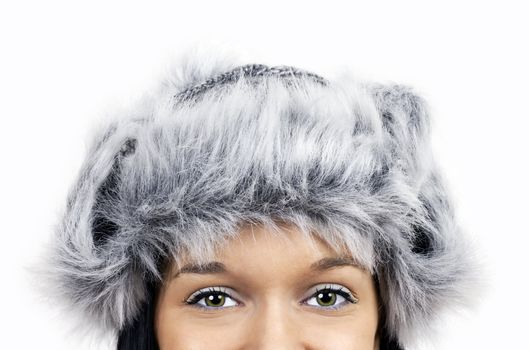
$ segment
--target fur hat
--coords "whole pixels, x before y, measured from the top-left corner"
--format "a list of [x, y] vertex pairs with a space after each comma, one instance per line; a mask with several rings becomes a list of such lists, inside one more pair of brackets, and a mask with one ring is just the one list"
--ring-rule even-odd
[[296, 67], [244, 63], [222, 55], [209, 57], [185, 54], [176, 61], [156, 89], [128, 109], [103, 120], [94, 131], [82, 168], [70, 191], [61, 219], [49, 243], [45, 270], [62, 302], [104, 328], [119, 331], [136, 316], [146, 296], [146, 282], [162, 280], [161, 262], [185, 252], [204, 262], [217, 245], [235, 236], [241, 223], [263, 223], [273, 228], [278, 221], [295, 224], [305, 232], [321, 237], [334, 247], [345, 248], [377, 278], [386, 314], [385, 321], [389, 335], [405, 347], [417, 337], [431, 334], [434, 322], [445, 309], [470, 305], [479, 275], [473, 241], [461, 229], [456, 220], [453, 205], [430, 145], [431, 118], [426, 101], [409, 86], [362, 81], [345, 72], [332, 80]]

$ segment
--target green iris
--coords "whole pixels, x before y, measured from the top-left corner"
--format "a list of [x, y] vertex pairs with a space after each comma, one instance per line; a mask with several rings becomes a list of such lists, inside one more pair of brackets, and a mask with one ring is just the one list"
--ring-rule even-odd
[[[211, 294], [205, 298], [206, 302], [206, 305], [214, 307], [223, 306], [225, 302], [225, 295], [219, 294]], [[219, 302], [218, 304], [215, 302]]]
[[330, 292], [321, 292], [323, 293], [319, 293], [317, 297], [318, 303], [319, 305], [324, 306], [334, 305], [334, 304], [336, 301], [336, 293]]

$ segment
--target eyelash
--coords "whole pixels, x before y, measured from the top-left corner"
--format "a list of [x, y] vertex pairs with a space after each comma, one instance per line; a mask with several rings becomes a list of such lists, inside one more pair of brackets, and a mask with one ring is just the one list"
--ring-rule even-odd
[[[222, 287], [211, 287], [206, 290], [202, 290], [196, 293], [184, 302], [193, 307], [197, 308], [201, 310], [215, 312], [220, 309], [224, 309], [229, 308], [235, 306], [223, 307], [212, 307], [204, 306], [197, 303], [207, 296], [212, 295], [223, 295], [235, 300], [226, 292], [226, 288]], [[338, 305], [349, 303], [355, 304], [358, 303], [358, 299], [348, 292], [344, 290], [343, 291], [344, 287], [340, 287], [336, 288], [331, 285], [326, 285], [324, 288], [318, 289], [308, 298], [307, 298], [302, 301], [306, 301], [316, 296], [323, 291], [331, 292], [343, 297], [346, 301]], [[311, 305], [308, 307], [314, 307], [319, 309], [332, 310], [336, 310], [340, 309], [345, 306], [316, 307]]]

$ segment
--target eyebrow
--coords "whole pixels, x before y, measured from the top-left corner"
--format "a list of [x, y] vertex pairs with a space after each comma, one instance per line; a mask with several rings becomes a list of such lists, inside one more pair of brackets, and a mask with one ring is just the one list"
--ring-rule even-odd
[[[347, 257], [325, 257], [311, 264], [309, 269], [314, 272], [319, 272], [342, 266], [352, 266], [362, 268], [361, 266], [354, 258], [345, 256]], [[186, 264], [172, 277], [175, 278], [184, 273], [203, 274], [220, 274], [228, 272], [226, 267], [222, 262], [214, 261], [202, 265], [196, 264]]]

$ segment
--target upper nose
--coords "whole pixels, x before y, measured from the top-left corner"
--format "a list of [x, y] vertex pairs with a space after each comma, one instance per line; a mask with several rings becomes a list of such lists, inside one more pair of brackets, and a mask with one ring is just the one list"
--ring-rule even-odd
[[254, 311], [249, 317], [246, 336], [245, 349], [250, 350], [307, 350], [302, 341], [302, 331], [296, 321], [295, 313], [293, 307], [286, 302], [284, 298], [280, 301], [278, 297], [272, 301], [272, 298], [268, 300], [256, 305]]

